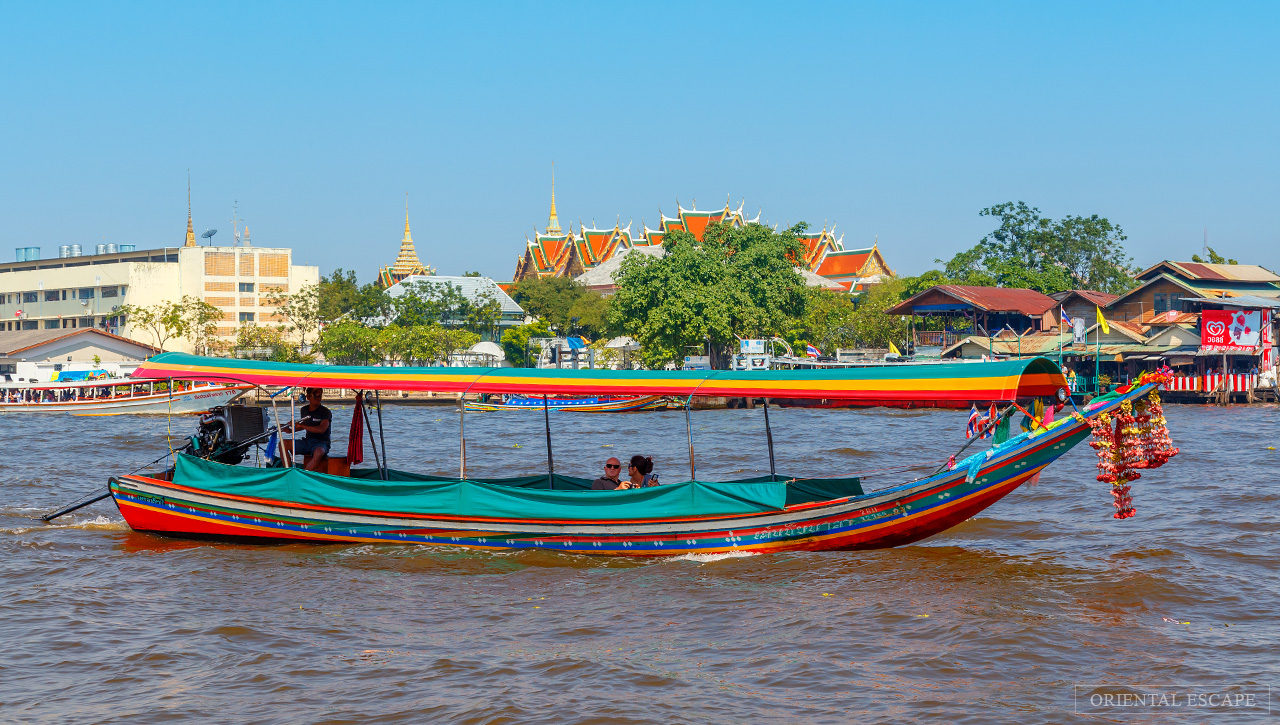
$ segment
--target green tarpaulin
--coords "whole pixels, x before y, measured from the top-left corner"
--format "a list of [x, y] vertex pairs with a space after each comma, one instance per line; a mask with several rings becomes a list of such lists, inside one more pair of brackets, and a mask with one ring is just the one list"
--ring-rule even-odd
[[625, 491], [591, 491], [587, 480], [557, 475], [555, 490], [548, 490], [547, 476], [532, 476], [489, 481], [446, 479], [391, 470], [389, 482], [376, 478], [378, 471], [354, 470], [351, 478], [314, 473], [297, 468], [265, 469], [225, 465], [179, 454], [173, 482], [195, 488], [226, 494], [329, 507], [400, 513], [548, 520], [637, 520], [761, 513], [780, 510], [786, 505], [862, 494], [858, 479], [813, 479], [794, 482], [769, 482], [767, 477], [728, 482], [693, 481]]

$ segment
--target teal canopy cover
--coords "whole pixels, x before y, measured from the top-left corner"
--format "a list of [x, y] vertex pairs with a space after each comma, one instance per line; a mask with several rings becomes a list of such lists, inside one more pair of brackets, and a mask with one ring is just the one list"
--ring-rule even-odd
[[776, 511], [796, 502], [862, 494], [856, 478], [792, 484], [756, 479], [732, 482], [693, 481], [625, 491], [591, 491], [583, 479], [558, 477], [566, 490], [548, 490], [545, 475], [493, 481], [444, 479], [392, 471], [389, 481], [368, 477], [368, 473], [354, 470], [351, 478], [309, 472], [298, 468], [264, 469], [227, 465], [179, 454], [173, 481], [178, 484], [218, 493], [308, 505], [376, 512], [424, 514], [465, 518], [492, 518], [546, 521], [575, 520], [666, 520], [674, 518], [754, 514]]

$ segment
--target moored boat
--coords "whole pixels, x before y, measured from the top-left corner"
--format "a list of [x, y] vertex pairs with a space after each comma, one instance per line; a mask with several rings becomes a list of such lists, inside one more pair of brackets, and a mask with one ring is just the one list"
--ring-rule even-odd
[[107, 378], [88, 381], [33, 383], [0, 383], [0, 413], [68, 413], [73, 415], [96, 416], [135, 414], [199, 413], [227, 404], [253, 389], [252, 385], [189, 381], [172, 384], [156, 381], [144, 382], [128, 379]]
[[629, 412], [664, 409], [668, 406], [667, 397], [658, 395], [648, 396], [617, 396], [557, 397], [538, 398], [516, 395], [506, 395], [497, 400], [487, 401], [464, 401], [466, 411], [482, 412], [542, 410], [544, 407], [551, 411], [566, 411], [595, 413], [614, 412]]
[[[701, 553], [880, 548], [910, 543], [946, 530], [994, 504], [1091, 434], [1099, 419], [1119, 418], [1157, 387], [1155, 380], [1132, 386], [1081, 411], [1041, 425], [919, 479], [867, 493], [858, 478], [802, 479], [777, 475], [714, 483], [697, 478], [691, 448], [690, 481], [634, 490], [592, 491], [587, 481], [555, 474], [548, 446], [548, 474], [507, 479], [444, 478], [391, 470], [382, 462], [377, 469], [353, 469], [344, 477], [295, 468], [257, 469], [180, 454], [173, 469], [161, 475], [120, 475], [111, 479], [110, 492], [131, 528], [170, 535], [255, 540], [421, 544], [489, 548], [539, 548], [595, 554], [654, 556]], [[664, 395], [716, 394], [800, 397], [906, 396], [921, 385], [940, 395], [944, 387], [975, 399], [1016, 401], [1059, 395], [1066, 382], [1054, 363], [1045, 359], [929, 367], [930, 377], [906, 379], [893, 374], [919, 375], [918, 370], [809, 371], [761, 378], [761, 373], [689, 372], [634, 372], [497, 370], [404, 373], [403, 369], [327, 368], [220, 361], [169, 354], [148, 361], [135, 375], [174, 378], [189, 376], [264, 384], [310, 384], [366, 390], [429, 389], [445, 392], [504, 392], [516, 386], [535, 396], [592, 386], [610, 393], [641, 388]]]

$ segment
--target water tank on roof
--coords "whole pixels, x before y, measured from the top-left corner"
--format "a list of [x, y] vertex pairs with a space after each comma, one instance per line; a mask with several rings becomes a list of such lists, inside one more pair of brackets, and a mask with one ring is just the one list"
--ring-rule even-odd
[[119, 251], [122, 253], [135, 251], [137, 245], [131, 244], [120, 244], [119, 247]]
[[116, 243], [109, 243], [105, 245], [107, 254], [114, 254], [118, 251]]
[[69, 246], [71, 247], [70, 254], [71, 257], [77, 257], [82, 256], [82, 249], [81, 245], [77, 244], [73, 244]]
[[40, 247], [21, 247], [15, 249], [15, 261], [21, 262], [28, 261], [35, 261], [40, 259]]
[[59, 245], [59, 258], [66, 258], [70, 256], [70, 245]]
[[101, 255], [106, 253], [107, 245], [105, 244], [97, 244], [96, 247], [95, 255]]

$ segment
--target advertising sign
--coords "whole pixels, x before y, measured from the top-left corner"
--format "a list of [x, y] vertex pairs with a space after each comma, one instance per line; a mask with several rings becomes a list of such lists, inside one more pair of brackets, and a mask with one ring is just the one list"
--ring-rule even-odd
[[1204, 310], [1201, 315], [1201, 349], [1208, 351], [1251, 351], [1259, 346], [1262, 337], [1263, 315], [1262, 311], [1228, 310]]
[[748, 354], [762, 354], [766, 352], [765, 346], [766, 340], [754, 340], [742, 339], [740, 342], [740, 353], [745, 355]]

